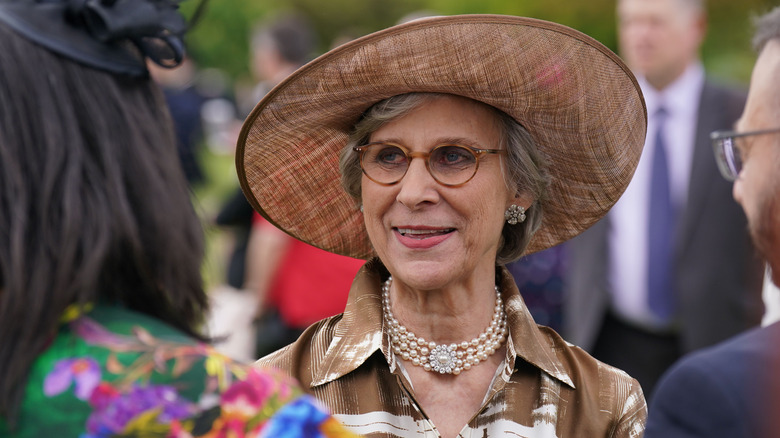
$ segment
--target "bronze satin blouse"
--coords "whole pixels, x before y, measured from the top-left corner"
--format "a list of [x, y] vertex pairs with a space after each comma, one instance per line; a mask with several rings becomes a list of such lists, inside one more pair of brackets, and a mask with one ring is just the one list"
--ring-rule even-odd
[[[646, 404], [639, 383], [622, 371], [597, 361], [581, 349], [566, 342], [550, 328], [535, 325], [509, 272], [502, 268], [499, 273], [501, 290], [508, 318], [509, 334], [504, 368], [498, 372], [480, 410], [459, 434], [465, 438], [508, 436], [519, 437], [642, 437], [646, 418]], [[438, 431], [416, 402], [413, 388], [391, 350], [382, 315], [381, 289], [386, 270], [378, 259], [373, 259], [360, 269], [351, 288], [345, 313], [320, 321], [308, 328], [296, 342], [258, 361], [258, 365], [279, 367], [298, 379], [306, 391], [314, 395], [349, 429], [360, 434], [377, 437], [439, 437]]]

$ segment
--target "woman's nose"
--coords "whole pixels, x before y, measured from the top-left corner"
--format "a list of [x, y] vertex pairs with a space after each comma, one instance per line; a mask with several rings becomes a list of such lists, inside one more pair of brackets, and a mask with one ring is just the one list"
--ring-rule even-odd
[[429, 172], [423, 159], [412, 159], [406, 173], [399, 183], [400, 187], [397, 197], [399, 202], [411, 210], [415, 210], [426, 204], [430, 204], [438, 202], [439, 196], [438, 189], [439, 185]]

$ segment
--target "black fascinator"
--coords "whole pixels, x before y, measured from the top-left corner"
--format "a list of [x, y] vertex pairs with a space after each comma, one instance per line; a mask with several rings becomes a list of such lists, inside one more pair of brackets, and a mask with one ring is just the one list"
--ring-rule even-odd
[[164, 67], [174, 67], [180, 63], [184, 55], [183, 35], [187, 29], [187, 23], [177, 7], [182, 0], [0, 0], [0, 20], [30, 40], [66, 57], [95, 68], [118, 74], [147, 77], [146, 58]]

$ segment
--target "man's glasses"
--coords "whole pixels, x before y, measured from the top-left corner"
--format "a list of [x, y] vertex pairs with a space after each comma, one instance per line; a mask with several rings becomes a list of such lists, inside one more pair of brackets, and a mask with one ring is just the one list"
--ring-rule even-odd
[[713, 143], [714, 152], [718, 166], [723, 177], [730, 181], [734, 181], [739, 175], [742, 169], [743, 163], [742, 151], [744, 148], [742, 144], [745, 140], [744, 137], [780, 132], [780, 128], [746, 132], [724, 131], [718, 131], [712, 132], [710, 136]]
[[504, 154], [506, 150], [490, 149], [480, 149], [454, 144], [443, 144], [435, 147], [429, 152], [412, 152], [403, 146], [392, 143], [376, 142], [353, 148], [360, 153], [360, 164], [364, 174], [373, 181], [382, 185], [392, 185], [400, 181], [406, 173], [413, 158], [424, 158], [428, 171], [437, 182], [447, 187], [458, 187], [470, 181], [478, 170], [479, 160], [484, 154]]

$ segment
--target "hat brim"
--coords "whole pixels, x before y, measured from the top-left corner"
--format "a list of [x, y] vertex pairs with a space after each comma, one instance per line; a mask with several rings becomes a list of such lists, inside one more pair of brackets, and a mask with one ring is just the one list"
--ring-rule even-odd
[[365, 259], [374, 255], [357, 202], [342, 190], [338, 165], [339, 155], [351, 130], [366, 109], [380, 100], [411, 92], [453, 93], [486, 103], [509, 114], [531, 133], [541, 154], [547, 159], [550, 180], [542, 225], [530, 242], [526, 254], [542, 250], [574, 237], [604, 216], [624, 191], [634, 173], [644, 144], [647, 118], [645, 104], [636, 79], [622, 61], [605, 46], [585, 34], [556, 23], [521, 17], [493, 15], [465, 15], [428, 18], [392, 27], [349, 42], [306, 64], [269, 92], [246, 119], [237, 144], [236, 162], [240, 183], [250, 203], [266, 219], [299, 240], [334, 253]]

